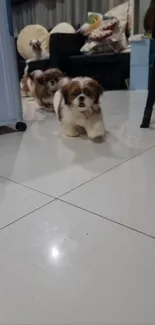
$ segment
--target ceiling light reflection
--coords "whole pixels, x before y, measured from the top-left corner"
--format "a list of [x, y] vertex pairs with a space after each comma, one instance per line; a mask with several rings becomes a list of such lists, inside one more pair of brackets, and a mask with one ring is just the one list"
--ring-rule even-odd
[[50, 258], [54, 260], [58, 259], [60, 255], [60, 252], [56, 246], [52, 246], [50, 250]]

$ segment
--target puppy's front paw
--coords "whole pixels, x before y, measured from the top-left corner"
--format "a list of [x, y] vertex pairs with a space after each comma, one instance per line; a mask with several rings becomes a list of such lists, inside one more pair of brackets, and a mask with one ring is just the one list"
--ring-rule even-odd
[[79, 133], [75, 130], [71, 132], [69, 131], [65, 132], [64, 135], [66, 135], [68, 137], [79, 137]]
[[72, 125], [68, 124], [64, 124], [66, 125], [63, 125], [63, 134], [68, 137], [79, 137], [79, 133], [76, 127]]
[[77, 126], [76, 128], [77, 132], [81, 135], [86, 135], [86, 131], [84, 127]]
[[40, 108], [46, 112], [51, 113], [55, 112], [54, 111], [53, 105], [49, 104], [46, 104], [45, 106], [45, 103], [43, 107]]
[[92, 138], [92, 141], [95, 143], [99, 143], [103, 142], [104, 138], [101, 134], [100, 136], [95, 136], [97, 137]]

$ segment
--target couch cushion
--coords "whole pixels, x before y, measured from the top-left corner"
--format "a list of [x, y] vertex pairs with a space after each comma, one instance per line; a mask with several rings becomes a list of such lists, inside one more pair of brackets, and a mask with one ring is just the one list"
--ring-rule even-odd
[[128, 1], [118, 6], [113, 8], [104, 15], [107, 16], [112, 16], [117, 18], [119, 22], [120, 40], [120, 44], [122, 49], [125, 49], [127, 46], [128, 45], [126, 35], [126, 30], [128, 19], [128, 15], [129, 3]]
[[75, 33], [75, 30], [73, 26], [65, 22], [63, 22], [58, 24], [50, 31], [50, 35], [57, 33], [73, 34]]
[[104, 89], [110, 90], [115, 89], [126, 89], [125, 79], [129, 78], [130, 57], [130, 53], [122, 53], [118, 54], [94, 54], [90, 55], [70, 56], [67, 61], [62, 59], [63, 61], [61, 65], [63, 71], [68, 75], [72, 77], [79, 76], [88, 76], [93, 78], [99, 81], [103, 85]]
[[57, 33], [56, 34], [52, 34], [50, 37], [50, 51], [51, 55], [54, 55], [59, 56], [63, 54], [64, 55], [74, 55], [79, 54], [81, 47], [84, 45], [85, 41], [86, 38], [82, 35], [77, 33], [73, 34], [69, 34]]
[[127, 22], [128, 10], [128, 1], [118, 6], [113, 8], [106, 13], [105, 16], [111, 16], [115, 17], [119, 20], [120, 24], [120, 27], [124, 29], [124, 32], [126, 27]]
[[99, 54], [84, 55], [86, 54], [81, 55], [77, 55], [71, 56], [69, 58], [70, 62], [76, 61], [77, 64], [87, 64], [92, 63], [96, 64], [101, 63], [115, 63], [122, 60], [122, 57], [125, 55], [122, 53], [116, 53], [118, 54], [110, 53], [105, 53], [107, 54], [101, 53], [97, 53]]

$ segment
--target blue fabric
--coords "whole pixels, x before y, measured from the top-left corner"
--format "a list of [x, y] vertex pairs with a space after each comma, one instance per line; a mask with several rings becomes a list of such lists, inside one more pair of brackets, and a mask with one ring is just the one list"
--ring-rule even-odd
[[11, 0], [6, 0], [6, 6], [8, 21], [9, 32], [10, 36], [12, 36], [13, 38], [14, 34], [13, 24], [12, 15]]

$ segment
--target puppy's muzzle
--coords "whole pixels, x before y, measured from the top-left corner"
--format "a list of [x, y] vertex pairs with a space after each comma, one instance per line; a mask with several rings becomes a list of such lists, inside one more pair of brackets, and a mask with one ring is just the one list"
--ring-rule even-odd
[[84, 95], [80, 95], [79, 98], [79, 106], [80, 108], [84, 108], [85, 106], [85, 96]]
[[33, 50], [37, 51], [41, 51], [41, 46], [38, 44], [33, 44], [32, 46]]
[[56, 82], [54, 81], [56, 80], [51, 80], [51, 85], [54, 86]]

